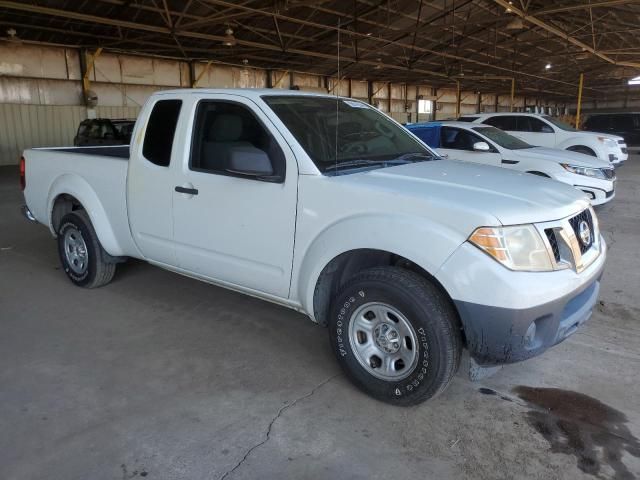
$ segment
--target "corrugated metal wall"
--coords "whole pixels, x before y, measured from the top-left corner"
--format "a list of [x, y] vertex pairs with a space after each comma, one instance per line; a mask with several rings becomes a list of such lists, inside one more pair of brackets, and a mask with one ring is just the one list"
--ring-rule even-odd
[[0, 104], [0, 165], [17, 164], [23, 149], [34, 147], [72, 145], [74, 136], [80, 121], [86, 118], [86, 108], [82, 106], [69, 106], [6, 104]]
[[[0, 44], [0, 164], [16, 164], [22, 150], [30, 147], [71, 145], [80, 121], [87, 117], [87, 109], [83, 104], [80, 65], [80, 51], [76, 49], [45, 46]], [[91, 89], [98, 95], [98, 105], [95, 109], [95, 116], [102, 118], [136, 118], [145, 100], [156, 90], [190, 87], [189, 63], [182, 61], [104, 53], [97, 58], [89, 74]], [[428, 85], [414, 86], [397, 83], [372, 82], [372, 104], [401, 123], [428, 119], [429, 115], [417, 115], [417, 96], [438, 101], [434, 117], [438, 119], [450, 118], [455, 115], [456, 90], [447, 88], [435, 90]], [[219, 87], [264, 88], [267, 84], [267, 71], [253, 68], [213, 64], [208, 66], [201, 62], [193, 65], [199, 87]], [[279, 88], [297, 87], [317, 91], [323, 90], [368, 101], [368, 83], [362, 80], [336, 79], [278, 70], [272, 72], [273, 86]], [[477, 93], [465, 91], [461, 93], [461, 113], [475, 113], [479, 105]], [[495, 110], [495, 95], [482, 94], [480, 109], [484, 111]], [[498, 103], [498, 110], [507, 110], [511, 97], [500, 95]], [[516, 97], [516, 106], [522, 106], [524, 98]]]

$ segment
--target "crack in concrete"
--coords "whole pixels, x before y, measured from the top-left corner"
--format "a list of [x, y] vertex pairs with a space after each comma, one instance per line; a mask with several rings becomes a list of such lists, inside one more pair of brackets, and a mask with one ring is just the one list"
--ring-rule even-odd
[[317, 385], [308, 393], [300, 397], [296, 398], [293, 402], [283, 405], [271, 421], [268, 426], [265, 438], [261, 441], [250, 448], [247, 451], [239, 462], [234, 467], [223, 474], [220, 478], [220, 480], [224, 480], [241, 466], [246, 461], [253, 451], [265, 444], [270, 440], [270, 437], [273, 426], [285, 411], [293, 407], [299, 402], [312, 396], [321, 388], [342, 374], [339, 373], [328, 378]]

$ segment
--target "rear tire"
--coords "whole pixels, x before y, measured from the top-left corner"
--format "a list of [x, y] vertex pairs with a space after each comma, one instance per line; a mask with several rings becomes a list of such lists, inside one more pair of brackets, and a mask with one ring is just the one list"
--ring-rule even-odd
[[567, 148], [568, 151], [572, 151], [577, 153], [581, 153], [587, 155], [595, 157], [597, 157], [596, 153], [591, 149], [587, 147], [583, 146], [575, 146]]
[[68, 277], [75, 285], [86, 288], [97, 288], [110, 282], [115, 274], [116, 267], [115, 263], [105, 261], [108, 255], [101, 245], [89, 218], [85, 211], [79, 210], [66, 215], [61, 219], [57, 237], [59, 257], [63, 268]]
[[461, 349], [461, 335], [457, 316], [449, 300], [435, 285], [416, 273], [398, 267], [376, 267], [362, 271], [349, 280], [334, 299], [329, 320], [329, 337], [339, 363], [352, 382], [363, 391], [377, 399], [390, 404], [405, 406], [418, 404], [441, 393], [448, 385], [459, 366]]

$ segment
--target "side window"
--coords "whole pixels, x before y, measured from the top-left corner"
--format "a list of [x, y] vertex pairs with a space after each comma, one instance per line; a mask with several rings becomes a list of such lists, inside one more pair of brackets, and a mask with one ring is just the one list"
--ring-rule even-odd
[[155, 104], [148, 120], [143, 147], [143, 155], [146, 159], [155, 164], [161, 166], [169, 166], [174, 137], [182, 102], [181, 100], [160, 100]]
[[587, 128], [591, 130], [596, 130], [604, 127], [603, 116], [599, 115], [589, 117], [584, 124], [585, 128]]
[[554, 130], [547, 124], [541, 120], [537, 118], [533, 117], [520, 117], [518, 120], [518, 126], [520, 126], [520, 122], [526, 119], [528, 120], [528, 130], [520, 130], [522, 131], [526, 131], [538, 133], [554, 133]]
[[620, 114], [612, 116], [612, 126], [614, 130], [620, 130], [622, 131], [627, 130], [631, 130], [633, 127], [633, 119], [631, 115], [626, 115]]
[[517, 126], [517, 117], [513, 116], [495, 116], [489, 118], [482, 123], [484, 123], [506, 131], [516, 131], [518, 127]]
[[479, 137], [472, 133], [462, 129], [451, 127], [445, 127], [447, 126], [441, 128], [441, 144], [442, 148], [473, 151], [473, 145], [478, 142], [484, 141]]
[[[285, 171], [285, 155], [274, 138], [248, 108], [237, 103], [217, 101], [201, 101], [197, 109], [192, 144], [190, 169], [219, 174], [252, 178], [242, 174], [238, 170], [253, 170], [266, 173], [255, 178], [264, 180], [269, 176], [269, 181], [280, 182], [284, 181]], [[238, 169], [239, 165], [247, 168]]]

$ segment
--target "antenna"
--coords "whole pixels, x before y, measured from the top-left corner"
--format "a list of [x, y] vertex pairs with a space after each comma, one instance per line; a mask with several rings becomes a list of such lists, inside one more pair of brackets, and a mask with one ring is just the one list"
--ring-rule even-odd
[[336, 110], [335, 133], [335, 172], [337, 172], [338, 162], [338, 133], [339, 111], [339, 100], [338, 89], [340, 85], [340, 58], [341, 36], [341, 20], [339, 17], [338, 22], [337, 51], [337, 85], [334, 85], [334, 88], [336, 100]]

